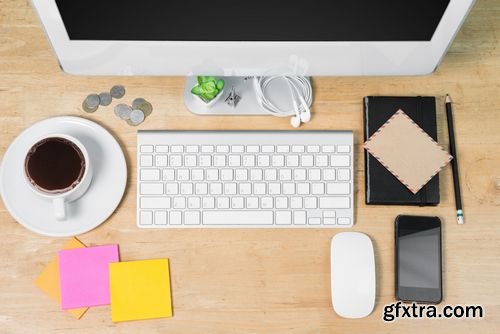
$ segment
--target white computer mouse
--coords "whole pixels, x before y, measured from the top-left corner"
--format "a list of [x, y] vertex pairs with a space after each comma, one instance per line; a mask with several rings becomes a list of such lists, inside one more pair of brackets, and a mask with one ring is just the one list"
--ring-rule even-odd
[[373, 310], [375, 304], [376, 284], [375, 264], [373, 244], [368, 236], [362, 233], [356, 232], [344, 232], [336, 234], [332, 239], [331, 244], [331, 280], [332, 302], [335, 312], [340, 316], [346, 318], [362, 318], [368, 316]]

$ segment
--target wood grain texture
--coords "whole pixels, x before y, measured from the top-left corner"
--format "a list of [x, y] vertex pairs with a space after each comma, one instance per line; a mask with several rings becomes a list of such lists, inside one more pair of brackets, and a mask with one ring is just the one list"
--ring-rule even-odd
[[[161, 77], [75, 77], [61, 72], [34, 13], [27, 0], [0, 0], [0, 151], [2, 155], [12, 140], [27, 126], [51, 116], [72, 115], [86, 117], [103, 125], [117, 138], [126, 154], [129, 168], [129, 185], [118, 211], [102, 226], [80, 237], [88, 245], [119, 243], [123, 260], [169, 257], [171, 262], [174, 315], [171, 319], [112, 324], [109, 307], [92, 307], [80, 321], [74, 320], [34, 286], [33, 280], [43, 267], [63, 245], [65, 240], [44, 237], [31, 233], [16, 223], [0, 203], [1, 238], [0, 247], [0, 333], [259, 333], [496, 333], [500, 327], [500, 50], [500, 2], [496, 0], [479, 0], [436, 73], [420, 77], [358, 77], [314, 78], [315, 96], [313, 120], [301, 129], [354, 129], [356, 146], [356, 224], [352, 231], [361, 231], [371, 236], [375, 244], [377, 269], [377, 291], [376, 308], [371, 316], [362, 320], [346, 320], [334, 315], [330, 300], [329, 245], [331, 237], [339, 230], [138, 230], [135, 225], [136, 129], [116, 120], [111, 107], [103, 108], [91, 116], [80, 111], [80, 103], [87, 94], [107, 90], [116, 82], [127, 86], [126, 103], [139, 96], [147, 98], [155, 107], [155, 113], [139, 128], [144, 129], [290, 129], [289, 120], [267, 117], [196, 117], [184, 108], [182, 97], [183, 78]], [[466, 224], [456, 226], [451, 171], [448, 166], [441, 174], [442, 204], [435, 208], [368, 206], [364, 205], [364, 172], [362, 149], [362, 97], [368, 95], [434, 95], [439, 97], [438, 112], [439, 141], [447, 147], [447, 134], [443, 99], [447, 92], [453, 97]], [[388, 324], [382, 321], [384, 305], [394, 302], [393, 221], [397, 214], [439, 215], [443, 219], [444, 265], [444, 304], [481, 304], [485, 309], [484, 319], [423, 320], [403, 319]]]

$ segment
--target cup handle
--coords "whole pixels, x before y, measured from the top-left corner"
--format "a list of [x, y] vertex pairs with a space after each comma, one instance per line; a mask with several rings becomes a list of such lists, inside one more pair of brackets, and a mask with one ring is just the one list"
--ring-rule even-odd
[[66, 220], [66, 204], [64, 198], [57, 198], [53, 200], [53, 202], [55, 218], [60, 221]]

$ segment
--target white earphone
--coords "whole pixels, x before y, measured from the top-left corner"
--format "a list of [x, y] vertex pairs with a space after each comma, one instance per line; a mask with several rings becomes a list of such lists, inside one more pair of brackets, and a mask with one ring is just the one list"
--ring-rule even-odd
[[[312, 103], [312, 86], [308, 78], [303, 76], [267, 76], [263, 77], [256, 77], [254, 83], [256, 94], [261, 103], [262, 107], [272, 115], [280, 117], [284, 117], [293, 115], [290, 122], [294, 128], [298, 128], [303, 123], [309, 122], [311, 118], [311, 113], [310, 106]], [[271, 102], [265, 93], [266, 88], [270, 82], [277, 79], [286, 80], [291, 94], [293, 105], [293, 110], [284, 110], [279, 108]]]

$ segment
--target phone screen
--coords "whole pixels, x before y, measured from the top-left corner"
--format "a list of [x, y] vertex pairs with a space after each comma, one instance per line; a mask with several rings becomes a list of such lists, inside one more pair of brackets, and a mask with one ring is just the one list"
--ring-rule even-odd
[[439, 302], [441, 299], [441, 231], [440, 222], [437, 217], [423, 217], [399, 216], [397, 222], [397, 291], [399, 299], [411, 301], [434, 302]]

